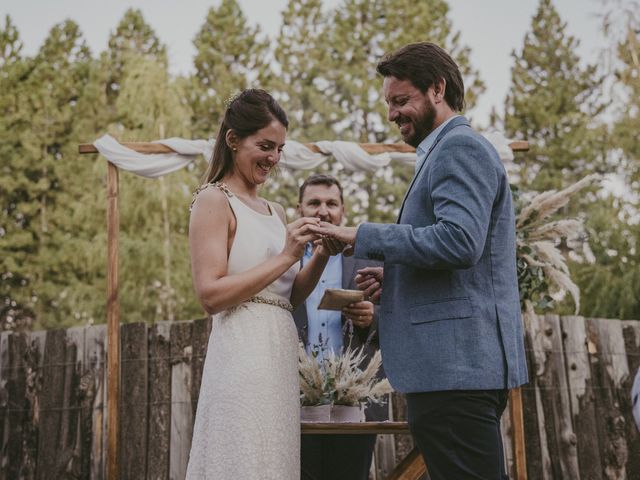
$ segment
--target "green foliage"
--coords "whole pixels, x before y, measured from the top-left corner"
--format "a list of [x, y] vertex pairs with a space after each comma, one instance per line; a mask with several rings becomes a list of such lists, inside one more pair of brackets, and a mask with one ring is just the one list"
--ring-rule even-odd
[[5, 25], [0, 31], [0, 68], [4, 69], [13, 63], [20, 59], [20, 54], [23, 45], [19, 38], [19, 33], [17, 29], [13, 24], [8, 14], [5, 18]]
[[[120, 242], [123, 253], [121, 263], [121, 308], [129, 313], [126, 321], [169, 320], [197, 315], [199, 311], [194, 305], [190, 273], [188, 245], [186, 238], [190, 192], [197, 180], [192, 167], [155, 180], [150, 180], [126, 173], [120, 174], [121, 233]], [[135, 141], [167, 137], [166, 132], [171, 132], [171, 136], [188, 137], [190, 112], [181, 102], [180, 90], [170, 78], [165, 65], [145, 56], [131, 56], [124, 66], [121, 89], [115, 105], [122, 138]]]
[[[525, 229], [519, 229], [517, 232], [518, 239], [516, 251], [516, 260], [518, 283], [521, 307], [523, 311], [526, 309], [525, 302], [530, 301], [536, 311], [544, 311], [552, 309], [555, 304], [554, 300], [549, 294], [549, 286], [542, 267], [537, 265], [530, 264], [526, 259], [528, 257], [535, 257], [535, 252], [529, 243], [529, 239]], [[514, 207], [516, 218], [520, 215], [526, 203], [520, 191], [517, 186], [511, 184], [511, 189], [514, 203]]]
[[530, 151], [519, 154], [520, 176], [521, 186], [538, 191], [562, 188], [588, 174], [602, 169], [601, 142], [604, 128], [593, 121], [603, 106], [598, 103], [602, 80], [597, 74], [596, 65], [583, 67], [576, 52], [578, 41], [566, 32], [566, 23], [562, 21], [551, 0], [540, 0], [537, 12], [532, 19], [531, 30], [526, 33], [523, 48], [519, 53], [513, 52], [512, 84], [506, 100], [504, 125], [507, 136], [524, 138], [530, 143]]
[[193, 112], [193, 134], [197, 137], [214, 137], [225, 108], [225, 103], [231, 95], [245, 88], [264, 85], [268, 79], [269, 67], [266, 59], [268, 44], [261, 36], [259, 27], [251, 27], [236, 0], [222, 0], [218, 8], [212, 7], [207, 14], [207, 18], [194, 39], [194, 44], [197, 50], [194, 62], [195, 70], [190, 101]]
[[[406, 43], [425, 40], [442, 44], [460, 64], [467, 87], [467, 104], [470, 109], [485, 89], [470, 61], [470, 51], [453, 27], [445, 0], [344, 0], [335, 10], [323, 10], [321, 0], [289, 0], [283, 14], [281, 31], [271, 47], [258, 28], [250, 26], [236, 0], [223, 0], [210, 10], [194, 41], [197, 51], [192, 76], [173, 78], [168, 74], [166, 48], [137, 9], [128, 9], [110, 37], [108, 48], [92, 57], [77, 25], [69, 20], [53, 27], [37, 54], [25, 57], [18, 31], [8, 16], [0, 26], [0, 274], [0, 328], [46, 328], [104, 322], [106, 285], [105, 158], [77, 155], [77, 146], [109, 132], [121, 140], [146, 140], [170, 136], [214, 137], [228, 97], [244, 87], [265, 86], [280, 100], [290, 116], [289, 139], [300, 141], [337, 140], [398, 142], [398, 131], [388, 122], [375, 65], [383, 54]], [[601, 108], [593, 99], [601, 85], [593, 67], [582, 67], [574, 52], [576, 43], [567, 33], [549, 0], [542, 1], [520, 55], [516, 56], [505, 124], [510, 135], [523, 135], [534, 147], [523, 158], [523, 188], [546, 189], [564, 185], [601, 167], [607, 152], [615, 148], [620, 170], [632, 190], [639, 180], [637, 133], [640, 91], [637, 56], [638, 34], [634, 28], [618, 49], [621, 66], [617, 80], [629, 100], [609, 132], [592, 121]], [[192, 289], [188, 249], [188, 204], [206, 164], [202, 161], [158, 181], [120, 172], [120, 299], [123, 322], [192, 318], [202, 314]], [[595, 197], [587, 194], [581, 205], [597, 263], [571, 263], [572, 274], [583, 291], [583, 314], [625, 318], [640, 317], [638, 303], [639, 280], [637, 209], [631, 202], [609, 200], [591, 203]], [[330, 159], [319, 170], [335, 174], [343, 182], [349, 223], [393, 221], [414, 169], [396, 164], [373, 173], [349, 172]], [[288, 207], [289, 216], [295, 215], [298, 186], [311, 172], [292, 172], [283, 167], [260, 192]], [[542, 308], [549, 306], [548, 283], [540, 267], [519, 265], [519, 281]], [[519, 256], [531, 253], [519, 245]]]
[[585, 222], [586, 227], [595, 259], [593, 263], [573, 262], [571, 266], [572, 275], [582, 292], [584, 314], [593, 317], [629, 319], [640, 319], [640, 224], [633, 218], [636, 214], [621, 201], [611, 197], [593, 205]]
[[157, 37], [151, 26], [147, 24], [140, 10], [129, 8], [125, 13], [115, 30], [110, 36], [108, 44], [109, 77], [107, 85], [107, 91], [111, 100], [115, 100], [119, 91], [125, 65], [131, 57], [145, 56], [163, 64], [167, 65], [166, 48]]
[[[68, 21], [53, 27], [35, 58], [22, 59], [15, 55], [2, 68], [3, 95], [0, 156], [5, 159], [0, 187], [3, 199], [1, 247], [3, 252], [2, 263], [4, 309], [2, 321], [30, 324], [34, 317], [44, 318], [46, 313], [58, 306], [59, 286], [70, 279], [64, 275], [68, 270], [59, 266], [60, 257], [51, 254], [65, 248], [65, 232], [71, 230], [68, 215], [63, 214], [66, 199], [73, 190], [68, 188], [68, 163], [66, 146], [70, 143], [80, 95], [89, 75], [90, 53], [75, 22]], [[13, 33], [13, 45], [17, 43], [17, 34]]]

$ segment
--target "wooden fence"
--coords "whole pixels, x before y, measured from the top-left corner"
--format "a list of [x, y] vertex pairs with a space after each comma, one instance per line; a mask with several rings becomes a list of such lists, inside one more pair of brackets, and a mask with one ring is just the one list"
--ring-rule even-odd
[[[640, 322], [546, 315], [528, 320], [526, 342], [532, 382], [522, 389], [528, 479], [640, 479], [640, 438], [631, 416], [630, 391], [634, 373], [640, 365]], [[104, 479], [106, 467], [106, 325], [26, 333], [3, 332], [0, 337], [0, 479]], [[120, 467], [121, 479], [184, 479], [205, 352], [211, 325], [208, 319], [185, 322], [122, 325], [121, 330], [122, 359]], [[393, 441], [390, 436], [378, 441], [373, 477], [382, 478], [411, 446], [410, 436], [399, 436]], [[513, 451], [510, 438], [510, 419], [507, 411], [503, 418], [506, 459], [513, 479]], [[394, 394], [393, 411], [397, 420], [405, 417], [403, 397]]]

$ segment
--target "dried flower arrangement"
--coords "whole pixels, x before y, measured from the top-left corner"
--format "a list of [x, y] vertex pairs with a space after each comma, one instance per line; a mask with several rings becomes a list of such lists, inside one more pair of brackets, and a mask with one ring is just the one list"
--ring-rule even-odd
[[392, 388], [387, 379], [380, 380], [376, 377], [382, 362], [380, 351], [376, 351], [368, 364], [362, 370], [360, 367], [365, 359], [363, 348], [353, 349], [349, 346], [340, 354], [326, 351], [319, 362], [316, 354], [308, 355], [303, 345], [299, 343], [299, 360], [300, 400], [301, 406], [332, 405], [358, 406], [364, 403], [380, 403], [384, 401], [384, 396], [392, 392]]
[[[516, 207], [517, 265], [521, 305], [523, 311], [533, 313], [534, 308], [541, 310], [552, 308], [555, 302], [563, 299], [568, 291], [572, 297], [577, 315], [580, 307], [580, 292], [578, 287], [571, 279], [565, 256], [569, 255], [578, 260], [594, 261], [584, 230], [582, 221], [578, 219], [563, 219], [550, 221], [549, 218], [568, 203], [572, 195], [599, 179], [599, 175], [590, 175], [560, 191], [551, 190], [537, 195], [526, 203], [517, 190], [513, 191]], [[565, 253], [560, 250], [561, 245]]]

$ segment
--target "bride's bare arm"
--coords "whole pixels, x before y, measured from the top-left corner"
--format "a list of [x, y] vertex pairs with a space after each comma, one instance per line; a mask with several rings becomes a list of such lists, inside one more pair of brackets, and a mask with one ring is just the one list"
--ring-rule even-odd
[[257, 294], [287, 271], [300, 257], [306, 243], [317, 237], [307, 231], [307, 224], [316, 223], [315, 219], [300, 219], [287, 227], [287, 243], [281, 253], [270, 258], [252, 269], [238, 274], [228, 275], [229, 234], [232, 227], [235, 231], [235, 218], [224, 194], [215, 188], [209, 188], [200, 192], [193, 206], [190, 219], [189, 236], [193, 282], [199, 301], [207, 313], [214, 314], [239, 304]]

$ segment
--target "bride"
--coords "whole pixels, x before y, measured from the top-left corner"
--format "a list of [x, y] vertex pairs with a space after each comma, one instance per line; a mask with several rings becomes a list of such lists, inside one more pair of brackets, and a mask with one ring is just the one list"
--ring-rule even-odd
[[264, 90], [244, 90], [229, 103], [218, 133], [205, 184], [197, 190], [192, 204], [189, 233], [193, 281], [199, 301], [212, 318], [212, 328], [205, 362], [186, 479], [271, 479], [286, 480], [299, 478], [299, 391], [297, 357], [298, 338], [291, 313], [313, 290], [327, 262], [328, 256], [336, 253], [336, 245], [327, 243], [318, 248], [312, 259], [300, 271], [299, 266], [306, 244], [319, 239], [308, 227], [319, 222], [314, 218], [301, 218], [287, 226], [283, 207], [258, 197], [258, 186], [264, 183], [280, 158], [288, 125], [286, 114], [274, 99]]

